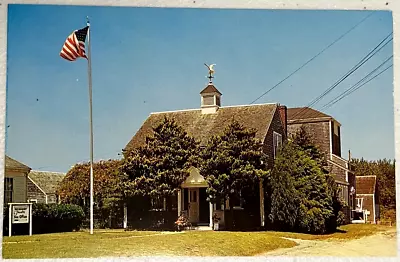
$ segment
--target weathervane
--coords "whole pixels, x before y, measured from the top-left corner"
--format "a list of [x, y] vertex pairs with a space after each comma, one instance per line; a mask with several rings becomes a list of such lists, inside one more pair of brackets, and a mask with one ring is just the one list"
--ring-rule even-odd
[[209, 83], [212, 83], [212, 79], [214, 78], [213, 74], [214, 76], [215, 70], [213, 68], [216, 64], [207, 65], [205, 62], [204, 65], [208, 68], [209, 72], [209, 74], [207, 78], [209, 78]]

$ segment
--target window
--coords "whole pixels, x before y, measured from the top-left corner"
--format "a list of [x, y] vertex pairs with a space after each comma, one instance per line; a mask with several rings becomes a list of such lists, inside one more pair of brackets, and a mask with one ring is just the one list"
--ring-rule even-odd
[[27, 202], [33, 203], [37, 203], [37, 199], [31, 199]]
[[362, 203], [363, 205], [363, 198], [356, 198], [356, 204], [357, 202], [356, 207], [357, 210], [362, 210], [363, 206]]
[[4, 188], [5, 204], [11, 203], [13, 200], [13, 178], [8, 178], [6, 177], [5, 179]]
[[214, 96], [210, 95], [207, 95], [203, 96], [203, 105], [214, 105]]
[[338, 187], [339, 192], [338, 193], [340, 199], [344, 200], [347, 204], [349, 203], [348, 192], [348, 186], [346, 185], [339, 184]]
[[273, 152], [274, 158], [276, 157], [278, 150], [282, 145], [282, 135], [274, 131], [273, 134]]
[[153, 210], [157, 210], [159, 211], [164, 210], [164, 198], [159, 196], [155, 197], [154, 196], [151, 200], [151, 209]]
[[190, 191], [191, 195], [190, 198], [190, 202], [197, 202], [197, 191], [193, 190]]
[[239, 195], [235, 195], [230, 199], [228, 199], [226, 209], [230, 209], [231, 202], [233, 202], [233, 209], [243, 209], [244, 203], [244, 197], [243, 199], [242, 195], [240, 191]]
[[178, 210], [178, 199], [177, 194], [173, 194], [175, 195], [172, 195], [169, 197], [170, 201], [169, 201], [171, 206], [171, 210]]

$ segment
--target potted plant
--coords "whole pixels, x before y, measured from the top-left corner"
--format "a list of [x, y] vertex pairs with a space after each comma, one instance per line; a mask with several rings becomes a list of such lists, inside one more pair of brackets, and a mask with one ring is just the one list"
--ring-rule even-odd
[[212, 217], [213, 221], [213, 230], [217, 231], [219, 230], [219, 226], [220, 218], [215, 212]]
[[181, 231], [186, 228], [189, 224], [189, 222], [186, 216], [184, 215], [180, 215], [175, 223], [176, 227], [177, 225], [177, 230], [180, 231]]

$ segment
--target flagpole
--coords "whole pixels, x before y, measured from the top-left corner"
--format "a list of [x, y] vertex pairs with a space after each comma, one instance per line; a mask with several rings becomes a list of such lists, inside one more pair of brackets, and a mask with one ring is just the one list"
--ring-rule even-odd
[[90, 126], [90, 234], [93, 234], [93, 129], [92, 108], [92, 84], [91, 63], [91, 54], [90, 33], [90, 24], [88, 16], [87, 18], [87, 26], [89, 27], [87, 33], [87, 38], [88, 46], [87, 50], [88, 50], [87, 54], [88, 66], [88, 74], [89, 96], [89, 110], [90, 118], [89, 116]]

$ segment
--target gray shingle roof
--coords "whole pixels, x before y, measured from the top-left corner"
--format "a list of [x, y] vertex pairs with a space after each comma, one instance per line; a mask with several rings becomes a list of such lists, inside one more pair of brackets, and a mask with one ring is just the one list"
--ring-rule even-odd
[[67, 174], [63, 173], [44, 171], [31, 171], [28, 175], [29, 178], [43, 190], [46, 194], [50, 194], [55, 193], [59, 185], [65, 176]]
[[331, 116], [314, 109], [306, 107], [303, 107], [299, 108], [288, 108], [287, 111], [287, 119], [288, 121], [295, 120], [316, 119], [319, 118], [331, 118]]
[[26, 172], [28, 172], [32, 169], [31, 168], [24, 164], [6, 155], [5, 156], [5, 167], [6, 169], [19, 170]]
[[153, 127], [163, 120], [165, 116], [173, 119], [190, 135], [200, 142], [203, 146], [211, 136], [222, 133], [229, 123], [234, 119], [241, 123], [245, 128], [254, 129], [256, 130], [256, 138], [263, 142], [266, 135], [274, 114], [277, 108], [278, 104], [263, 104], [261, 105], [253, 105], [241, 106], [223, 107], [219, 108], [217, 112], [213, 114], [202, 114], [201, 110], [186, 110], [169, 112], [153, 113], [149, 116], [125, 148], [126, 152], [144, 144], [146, 136], [151, 135]]

